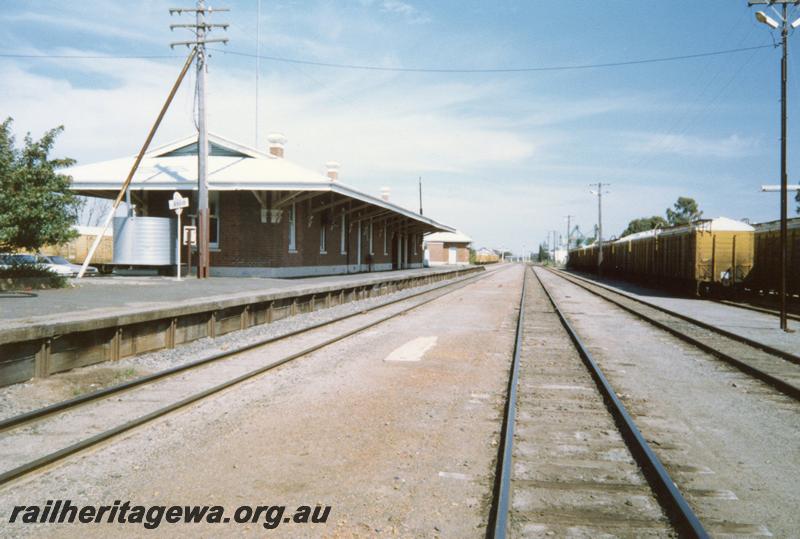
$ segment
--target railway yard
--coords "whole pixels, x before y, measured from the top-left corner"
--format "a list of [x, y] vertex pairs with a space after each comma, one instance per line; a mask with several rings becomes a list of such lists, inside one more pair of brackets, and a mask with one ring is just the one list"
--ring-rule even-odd
[[[121, 499], [145, 506], [220, 505], [230, 512], [242, 504], [331, 507], [327, 522], [304, 524], [278, 519], [268, 534], [281, 537], [539, 537], [797, 536], [800, 475], [800, 337], [776, 329], [775, 315], [715, 301], [674, 297], [640, 287], [539, 266], [501, 263], [484, 271], [455, 273], [394, 289], [385, 282], [364, 286], [341, 302], [299, 304], [267, 323], [111, 361], [107, 361], [0, 388], [0, 498], [3, 508], [56, 498], [98, 507]], [[218, 534], [264, 534], [267, 521], [256, 516], [222, 523], [160, 524], [172, 537]], [[5, 536], [73, 536], [75, 524], [23, 523], [3, 523]], [[147, 533], [143, 528], [118, 522], [80, 528], [84, 536]]]

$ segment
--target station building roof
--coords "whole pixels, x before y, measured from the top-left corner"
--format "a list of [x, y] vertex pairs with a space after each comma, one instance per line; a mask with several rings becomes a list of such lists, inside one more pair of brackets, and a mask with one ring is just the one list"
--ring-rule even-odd
[[[334, 193], [385, 209], [418, 222], [434, 230], [454, 232], [454, 228], [377, 197], [372, 196], [315, 171], [307, 169], [284, 159], [246, 146], [213, 134], [209, 134], [208, 185], [209, 191], [313, 191]], [[149, 151], [145, 155], [132, 179], [129, 189], [133, 191], [197, 191], [197, 137], [193, 135]], [[134, 156], [66, 168], [63, 173], [72, 176], [72, 189], [80, 194], [108, 198], [115, 197], [134, 163]]]
[[471, 243], [473, 239], [459, 231], [454, 231], [452, 232], [438, 232], [427, 235], [424, 237], [424, 241], [429, 242], [458, 243]]

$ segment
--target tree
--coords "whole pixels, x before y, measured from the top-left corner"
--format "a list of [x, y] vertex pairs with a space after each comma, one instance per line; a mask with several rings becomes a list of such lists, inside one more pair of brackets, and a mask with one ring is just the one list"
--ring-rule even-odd
[[699, 210], [698, 204], [694, 199], [687, 197], [679, 197], [673, 207], [674, 209], [667, 208], [666, 212], [668, 223], [673, 226], [678, 225], [688, 224], [701, 218], [703, 212]]
[[640, 218], [630, 221], [628, 227], [622, 232], [621, 237], [638, 232], [652, 230], [668, 226], [668, 221], [659, 216], [652, 216], [650, 217]]
[[34, 141], [28, 133], [25, 137], [23, 149], [15, 149], [15, 139], [11, 131], [12, 118], [7, 118], [0, 126], [0, 250], [23, 250], [36, 251], [44, 245], [66, 243], [77, 235], [72, 226], [76, 222], [82, 201], [70, 189], [71, 180], [69, 176], [57, 173], [58, 169], [72, 165], [76, 162], [70, 158], [52, 159], [48, 155], [52, 149], [56, 138], [63, 130], [63, 125], [47, 131], [39, 141]]
[[550, 260], [550, 255], [548, 246], [546, 242], [542, 242], [539, 246], [538, 251], [537, 258], [539, 262], [544, 262]]

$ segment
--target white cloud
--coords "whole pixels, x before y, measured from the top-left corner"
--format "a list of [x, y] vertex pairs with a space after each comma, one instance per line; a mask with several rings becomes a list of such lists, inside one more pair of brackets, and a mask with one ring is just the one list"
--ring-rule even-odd
[[61, 30], [68, 29], [116, 39], [124, 38], [141, 42], [164, 44], [161, 39], [152, 33], [131, 30], [131, 25], [113, 24], [114, 20], [105, 20], [97, 22], [85, 17], [72, 17], [62, 14], [57, 16], [44, 13], [31, 11], [17, 14], [8, 14], [0, 16], [0, 20], [9, 23], [33, 23], [46, 26], [57, 27]]
[[404, 18], [409, 22], [418, 24], [431, 22], [431, 18], [410, 3], [399, 0], [362, 0], [361, 3], [366, 6], [377, 6], [381, 12], [400, 16]]
[[673, 134], [647, 133], [634, 136], [636, 140], [631, 141], [626, 148], [630, 151], [648, 154], [671, 154], [688, 157], [736, 158], [749, 156], [759, 151], [759, 140], [749, 137], [742, 137], [736, 134], [725, 137], [704, 137]]

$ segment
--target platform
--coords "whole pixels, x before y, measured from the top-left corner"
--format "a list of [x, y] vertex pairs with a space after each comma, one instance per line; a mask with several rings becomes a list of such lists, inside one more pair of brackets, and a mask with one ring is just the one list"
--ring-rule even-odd
[[482, 271], [484, 267], [444, 266], [440, 267], [295, 279], [235, 278], [186, 279], [182, 281], [161, 277], [101, 277], [82, 280], [73, 288], [30, 292], [0, 294], [0, 386], [91, 364], [174, 346], [204, 337], [212, 337], [305, 312], [427, 284], [477, 271]]

